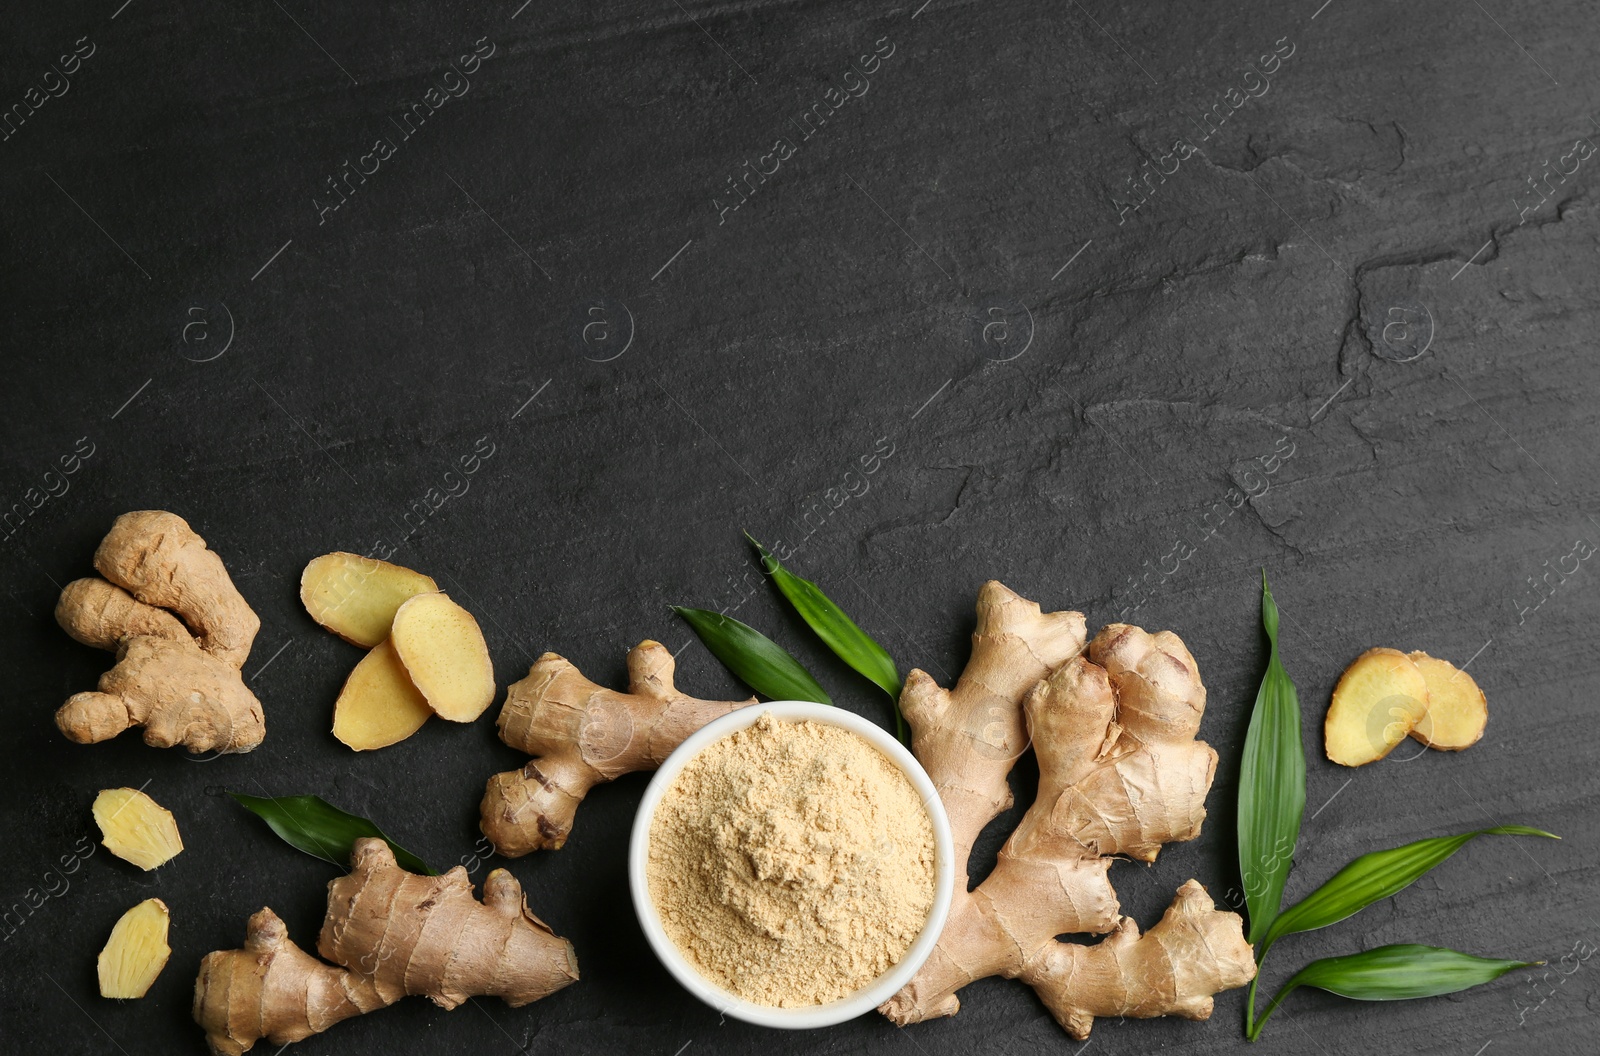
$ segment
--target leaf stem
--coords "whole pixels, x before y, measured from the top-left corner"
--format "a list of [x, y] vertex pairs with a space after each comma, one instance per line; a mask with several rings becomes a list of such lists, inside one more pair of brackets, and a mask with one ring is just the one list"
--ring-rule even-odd
[[[1289, 984], [1285, 984], [1274, 997], [1259, 1019], [1254, 1021], [1253, 1026], [1247, 1026], [1247, 1038], [1251, 1043], [1258, 1039], [1270, 1015], [1281, 1005], [1293, 988]], [[1251, 991], [1251, 1002], [1253, 1011], [1255, 984], [1253, 980]]]

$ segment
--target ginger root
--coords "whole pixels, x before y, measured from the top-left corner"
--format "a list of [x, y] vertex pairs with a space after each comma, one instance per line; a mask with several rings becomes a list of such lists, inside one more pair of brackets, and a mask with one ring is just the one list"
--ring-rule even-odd
[[1345, 670], [1334, 690], [1325, 721], [1325, 752], [1330, 761], [1352, 767], [1361, 766], [1386, 757], [1421, 721], [1429, 709], [1429, 683], [1418, 666], [1407, 654], [1388, 648], [1368, 649]]
[[97, 960], [97, 969], [101, 997], [130, 1000], [144, 997], [166, 964], [171, 952], [168, 942], [169, 910], [160, 899], [151, 898], [131, 908], [118, 920]]
[[1482, 737], [1488, 718], [1486, 696], [1473, 678], [1447, 661], [1432, 657], [1423, 652], [1413, 652], [1408, 655], [1422, 674], [1428, 690], [1428, 707], [1426, 713], [1409, 735], [1430, 748], [1453, 751], [1468, 748]]
[[535, 757], [520, 770], [497, 774], [489, 780], [481, 806], [481, 828], [499, 854], [514, 858], [542, 848], [560, 849], [570, 833], [577, 807], [591, 788], [630, 772], [655, 768], [690, 734], [712, 720], [756, 701], [707, 701], [681, 694], [673, 685], [675, 664], [671, 653], [659, 643], [646, 640], [628, 653], [629, 689], [623, 694], [590, 682], [569, 661], [551, 652], [540, 657], [522, 680], [510, 686], [497, 723], [502, 742]]
[[139, 511], [119, 516], [95, 553], [95, 566], [106, 579], [80, 579], [66, 585], [56, 608], [56, 620], [76, 641], [117, 652], [117, 665], [100, 678], [98, 691], [75, 694], [57, 711], [56, 724], [67, 737], [81, 744], [106, 740], [133, 726], [145, 726], [144, 741], [154, 746], [185, 745], [191, 752], [247, 752], [260, 744], [265, 735], [261, 704], [245, 686], [240, 672], [260, 622], [234, 586], [220, 560], [179, 516], [161, 511]]
[[121, 588], [101, 579], [90, 577], [72, 581], [62, 591], [55, 612], [58, 623], [71, 637], [86, 645], [114, 652], [121, 641], [128, 637], [147, 636], [192, 643], [193, 637], [182, 622], [168, 611], [141, 602]]
[[[1153, 862], [1162, 845], [1198, 836], [1217, 758], [1210, 746], [1195, 740], [1206, 697], [1192, 657], [1177, 636], [1114, 623], [1099, 632], [1082, 658], [1082, 616], [1075, 613], [1040, 614], [1037, 607], [992, 582], [981, 593], [973, 656], [954, 693], [943, 694], [922, 671], [908, 677], [901, 705], [913, 732], [913, 750], [935, 781], [956, 831], [956, 857], [965, 864], [978, 829], [1010, 801], [1000, 790], [1015, 755], [982, 746], [1024, 744], [1009, 737], [1024, 721], [1041, 769], [1037, 798], [1001, 850], [994, 870], [974, 891], [958, 885], [947, 922], [931, 959], [880, 1011], [901, 1026], [958, 1011], [957, 990], [980, 978], [998, 975], [1028, 982], [1072, 1038], [1087, 1039], [1095, 1016], [1208, 1018], [1214, 993], [1245, 984], [1254, 976], [1254, 958], [1237, 915], [1219, 911], [1197, 881], [1185, 883], [1161, 922], [1142, 937], [1135, 922], [1123, 917], [1106, 875], [1114, 855]], [[1093, 947], [1056, 941], [1058, 934], [1110, 931], [1112, 936]], [[994, 672], [1022, 671], [1042, 665], [1053, 669], [1046, 681], [1005, 679]], [[990, 690], [978, 717], [969, 678]], [[1042, 649], [1037, 631], [1047, 626], [1053, 651]], [[1005, 738], [973, 735], [986, 729]]]
[[247, 753], [264, 740], [264, 718], [260, 703], [244, 685], [238, 670], [198, 648], [195, 644], [144, 636], [126, 639], [118, 650], [118, 663], [99, 680], [99, 691], [74, 694], [57, 712], [56, 725], [71, 741], [93, 744], [116, 736], [130, 727], [144, 726], [143, 741], [154, 747], [184, 746], [191, 752]]
[[141, 791], [129, 788], [102, 790], [95, 799], [92, 809], [95, 820], [103, 835], [103, 844], [114, 855], [147, 871], [163, 865], [184, 849], [174, 816]]
[[201, 649], [236, 668], [243, 666], [260, 625], [259, 619], [236, 589], [220, 559], [180, 516], [164, 511], [136, 511], [119, 516], [95, 553], [93, 563], [102, 576], [143, 603], [175, 612], [200, 641]]
[[912, 724], [912, 751], [928, 770], [950, 817], [958, 866], [964, 875], [970, 851], [981, 830], [1014, 802], [1006, 776], [1029, 745], [1019, 702], [1026, 692], [1061, 664], [1082, 652], [1086, 638], [1084, 615], [1073, 610], [1043, 614], [1039, 605], [1020, 597], [995, 580], [980, 588], [970, 661], [951, 692], [944, 689], [922, 670], [912, 670], [905, 682], [900, 705], [908, 720], [914, 710], [922, 719]]
[[400, 868], [383, 840], [364, 838], [354, 842], [351, 873], [332, 881], [317, 953], [332, 965], [311, 957], [290, 940], [283, 922], [267, 907], [250, 917], [244, 948], [210, 953], [203, 959], [196, 982], [193, 1011], [215, 1056], [240, 1056], [261, 1039], [280, 1047], [320, 1032], [342, 1020], [391, 1005], [405, 996], [425, 996], [444, 1009], [453, 1009], [472, 996], [497, 996], [516, 1008], [546, 996], [578, 980], [578, 968], [572, 947], [529, 911], [517, 880], [507, 870], [493, 870], [485, 880], [483, 900], [476, 900], [464, 866], [437, 877], [416, 876]]

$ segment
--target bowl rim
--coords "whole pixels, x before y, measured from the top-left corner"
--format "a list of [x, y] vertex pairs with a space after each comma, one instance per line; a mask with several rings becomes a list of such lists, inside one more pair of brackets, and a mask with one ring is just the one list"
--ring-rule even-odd
[[[931, 778], [912, 754], [886, 729], [838, 706], [801, 701], [774, 701], [748, 705], [708, 723], [684, 740], [666, 759], [649, 782], [635, 814], [628, 850], [629, 888], [637, 919], [656, 956], [680, 985], [721, 1014], [761, 1026], [783, 1029], [811, 1029], [839, 1024], [875, 1009], [907, 983], [932, 953], [946, 921], [952, 900], [955, 872], [953, 837], [946, 811]], [[933, 902], [921, 932], [903, 957], [889, 971], [865, 987], [830, 1003], [800, 1008], [782, 1008], [750, 1002], [717, 986], [694, 968], [665, 931], [649, 893], [647, 872], [649, 832], [657, 806], [682, 769], [710, 744], [751, 725], [768, 712], [783, 721], [811, 720], [847, 729], [866, 739], [904, 772], [920, 796], [932, 824], [935, 842], [935, 885]]]

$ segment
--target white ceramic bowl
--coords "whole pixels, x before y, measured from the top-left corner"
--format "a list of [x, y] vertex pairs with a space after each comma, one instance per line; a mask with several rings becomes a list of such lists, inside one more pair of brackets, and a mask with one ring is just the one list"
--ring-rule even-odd
[[[786, 1029], [820, 1028], [843, 1022], [874, 1009], [908, 982], [931, 954], [948, 915], [955, 873], [952, 836], [948, 818], [930, 778], [912, 755], [885, 729], [844, 709], [815, 703], [786, 701], [752, 705], [715, 720], [691, 735], [667, 758], [649, 784], [635, 816], [629, 847], [629, 882], [633, 904], [642, 929], [659, 959], [686, 990], [723, 1014], [758, 1025]], [[751, 725], [766, 712], [786, 721], [810, 720], [847, 729], [866, 739], [903, 771], [915, 787], [932, 822], [936, 850], [934, 899], [925, 926], [904, 957], [887, 973], [857, 992], [827, 1004], [797, 1008], [780, 1008], [751, 1002], [725, 991], [695, 970], [666, 933], [649, 892], [646, 871], [650, 831], [655, 810], [667, 790], [687, 763], [710, 744]]]

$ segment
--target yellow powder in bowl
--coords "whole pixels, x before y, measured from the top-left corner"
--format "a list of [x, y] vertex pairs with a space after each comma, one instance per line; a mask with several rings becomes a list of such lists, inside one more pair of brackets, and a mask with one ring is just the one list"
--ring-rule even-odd
[[932, 823], [913, 784], [899, 768], [867, 740], [844, 728], [812, 721], [782, 722], [768, 713], [747, 728], [711, 744], [684, 767], [663, 796], [651, 822], [647, 876], [650, 895], [669, 937], [694, 967], [712, 983], [744, 999], [773, 1007], [803, 1007], [838, 1000], [878, 979], [903, 957], [923, 928], [934, 899], [935, 841]]

